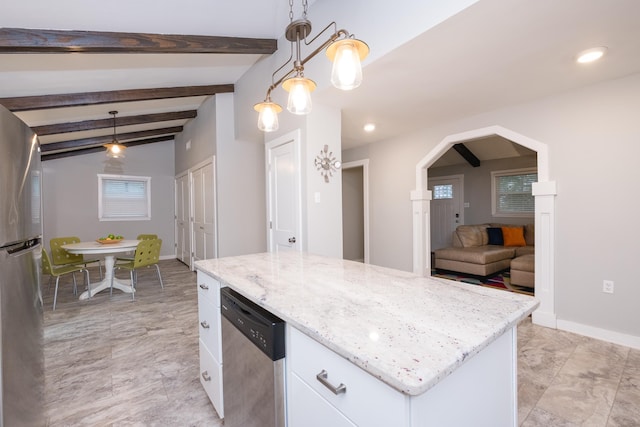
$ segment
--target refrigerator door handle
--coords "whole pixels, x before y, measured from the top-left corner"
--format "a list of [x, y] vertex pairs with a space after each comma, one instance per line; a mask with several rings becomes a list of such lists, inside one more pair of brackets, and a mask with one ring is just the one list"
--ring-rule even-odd
[[24, 252], [30, 250], [40, 244], [41, 238], [38, 237], [20, 242], [4, 246], [1, 249], [5, 250], [9, 255], [20, 254], [18, 253]]

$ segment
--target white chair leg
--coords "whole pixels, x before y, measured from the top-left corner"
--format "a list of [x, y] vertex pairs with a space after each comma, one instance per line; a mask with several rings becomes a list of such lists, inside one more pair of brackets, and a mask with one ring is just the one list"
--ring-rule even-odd
[[57, 300], [57, 295], [59, 282], [60, 276], [57, 276], [56, 279], [55, 289], [54, 293], [53, 310], [55, 311]]
[[[75, 272], [72, 273], [73, 283], [73, 291], [75, 297], [77, 294], [77, 284], [75, 274]], [[58, 276], [58, 280], [59, 278], [61, 276]]]
[[88, 269], [85, 268], [83, 271], [85, 273], [86, 279], [85, 277], [87, 289], [88, 294], [88, 298], [91, 299], [92, 297], [90, 283], [89, 273]]
[[161, 274], [159, 268], [159, 267], [156, 263], [155, 266], [156, 267], [158, 276], [161, 286], [162, 290], [164, 288], [162, 279]]
[[135, 270], [131, 270], [130, 274], [132, 293], [132, 301], [135, 300], [135, 289], [134, 274]]

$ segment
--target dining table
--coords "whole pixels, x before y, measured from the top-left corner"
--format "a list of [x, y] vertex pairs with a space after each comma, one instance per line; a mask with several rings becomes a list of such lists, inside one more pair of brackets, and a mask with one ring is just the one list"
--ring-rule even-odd
[[114, 269], [116, 254], [118, 254], [135, 251], [141, 240], [127, 240], [123, 239], [118, 242], [101, 243], [97, 241], [87, 241], [62, 245], [62, 248], [72, 254], [91, 255], [104, 255], [105, 271], [104, 277], [100, 282], [89, 285], [90, 295], [88, 290], [83, 292], [78, 299], [83, 300], [91, 297], [105, 289], [109, 289], [113, 280], [113, 288], [118, 289], [126, 293], [130, 293], [135, 292], [130, 280], [117, 279], [114, 274]]

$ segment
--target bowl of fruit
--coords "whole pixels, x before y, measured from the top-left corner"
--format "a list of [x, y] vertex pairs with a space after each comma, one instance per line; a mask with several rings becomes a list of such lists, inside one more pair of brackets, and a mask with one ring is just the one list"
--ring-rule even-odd
[[123, 235], [118, 235], [110, 234], [106, 236], [108, 237], [102, 237], [96, 240], [98, 243], [103, 244], [115, 244], [121, 242], [123, 239]]

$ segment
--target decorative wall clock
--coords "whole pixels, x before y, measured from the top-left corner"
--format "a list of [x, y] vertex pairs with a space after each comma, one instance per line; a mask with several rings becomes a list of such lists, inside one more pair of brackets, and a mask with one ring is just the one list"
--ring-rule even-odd
[[315, 157], [314, 163], [317, 169], [324, 178], [325, 182], [329, 184], [329, 178], [333, 176], [333, 173], [337, 171], [341, 167], [341, 162], [334, 157], [332, 152], [328, 152], [328, 145], [324, 145], [323, 151], [322, 149], [319, 155]]

